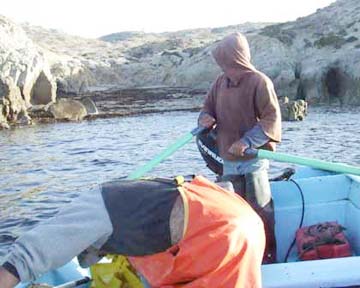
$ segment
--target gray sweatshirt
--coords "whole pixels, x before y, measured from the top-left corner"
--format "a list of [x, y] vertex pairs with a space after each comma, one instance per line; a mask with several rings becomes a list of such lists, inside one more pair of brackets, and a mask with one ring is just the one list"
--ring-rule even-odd
[[[42, 273], [63, 265], [71, 261], [74, 255], [78, 255], [86, 249], [92, 247], [99, 249], [107, 240], [112, 233], [113, 229], [112, 224], [108, 215], [99, 187], [97, 187], [82, 194], [66, 208], [62, 210], [52, 218], [45, 221], [30, 231], [26, 232], [23, 236], [19, 237], [11, 247], [5, 259], [4, 268], [14, 274], [11, 267], [15, 267], [20, 280], [24, 282], [32, 281], [40, 277]], [[59, 249], [63, 253], [58, 253]], [[66, 243], [72, 243], [68, 246]]]

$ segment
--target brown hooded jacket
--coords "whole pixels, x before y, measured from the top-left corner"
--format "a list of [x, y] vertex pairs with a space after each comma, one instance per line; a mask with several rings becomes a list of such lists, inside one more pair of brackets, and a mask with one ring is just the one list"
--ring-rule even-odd
[[275, 149], [275, 142], [281, 142], [281, 117], [279, 105], [272, 81], [264, 74], [255, 69], [250, 60], [250, 51], [248, 43], [245, 37], [239, 33], [233, 33], [222, 40], [217, 46], [213, 52], [213, 56], [217, 63], [222, 69], [224, 73], [219, 76], [213, 84], [208, 94], [202, 111], [208, 113], [213, 116], [216, 120], [218, 135], [217, 139], [219, 148], [220, 156], [228, 160], [238, 160], [227, 151], [233, 143], [241, 139], [247, 131], [251, 130], [257, 123], [261, 127], [266, 136], [270, 138], [270, 142], [260, 148]]

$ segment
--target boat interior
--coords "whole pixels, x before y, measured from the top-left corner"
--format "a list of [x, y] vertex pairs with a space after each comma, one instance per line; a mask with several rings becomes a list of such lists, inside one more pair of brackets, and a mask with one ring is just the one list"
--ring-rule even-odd
[[[271, 186], [275, 208], [275, 212], [277, 248], [277, 264], [262, 265], [264, 287], [348, 287], [360, 283], [360, 275], [358, 268], [360, 264], [360, 221], [360, 177], [333, 173], [301, 167], [289, 181], [272, 182]], [[339, 258], [303, 261], [299, 259], [296, 244], [292, 246], [296, 231], [300, 226], [304, 227], [321, 223], [335, 221], [346, 229], [344, 233], [350, 244], [352, 256]]]

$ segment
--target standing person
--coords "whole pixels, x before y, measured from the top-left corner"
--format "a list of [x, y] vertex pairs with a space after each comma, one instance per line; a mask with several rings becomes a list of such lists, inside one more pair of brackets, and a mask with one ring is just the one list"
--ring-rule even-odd
[[11, 247], [0, 270], [0, 288], [12, 288], [20, 281], [26, 282], [38, 278], [42, 274], [65, 264], [77, 255], [81, 265], [86, 267], [95, 263], [105, 254], [117, 254], [129, 256], [133, 265], [146, 279], [151, 287], [184, 288], [206, 288], [210, 287], [227, 288], [261, 288], [261, 264], [265, 243], [265, 235], [262, 221], [246, 201], [234, 193], [224, 189], [200, 175], [188, 182], [161, 179], [133, 180], [121, 180], [104, 183], [99, 187], [81, 195], [54, 217], [42, 223], [19, 238]]
[[223, 172], [223, 180], [229, 180], [233, 182], [236, 192], [242, 195], [260, 215], [265, 225], [267, 243], [264, 256], [264, 263], [271, 263], [276, 261], [276, 247], [274, 227], [274, 211], [267, 171], [269, 167], [268, 160], [255, 158], [244, 153], [247, 148], [275, 149], [275, 143], [281, 141], [281, 118], [280, 109], [272, 81], [264, 74], [255, 69], [250, 60], [250, 50], [246, 37], [239, 33], [234, 33], [224, 38], [213, 51], [213, 57], [224, 72], [217, 77], [208, 94], [202, 110], [199, 116], [199, 125], [210, 128], [216, 125], [217, 137], [217, 143], [220, 156], [224, 159]]

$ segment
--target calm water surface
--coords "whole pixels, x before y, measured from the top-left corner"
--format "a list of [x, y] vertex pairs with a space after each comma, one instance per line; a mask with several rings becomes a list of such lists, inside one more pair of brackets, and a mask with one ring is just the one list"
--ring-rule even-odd
[[[85, 193], [94, 184], [127, 175], [140, 165], [144, 164], [178, 138], [193, 128], [196, 122], [197, 113], [186, 112], [144, 115], [135, 117], [105, 119], [86, 122], [41, 125], [0, 132], [0, 259], [6, 252], [7, 247], [20, 235], [40, 221], [51, 216], [62, 206], [67, 204], [80, 193]], [[341, 162], [360, 166], [360, 114], [360, 109], [313, 108], [304, 122], [283, 122], [283, 141], [277, 151], [325, 160]], [[192, 141], [152, 171], [150, 175], [164, 176], [196, 174], [202, 174], [214, 179], [214, 175], [208, 171], [197, 150], [196, 145]], [[272, 163], [271, 174], [289, 165]]]

